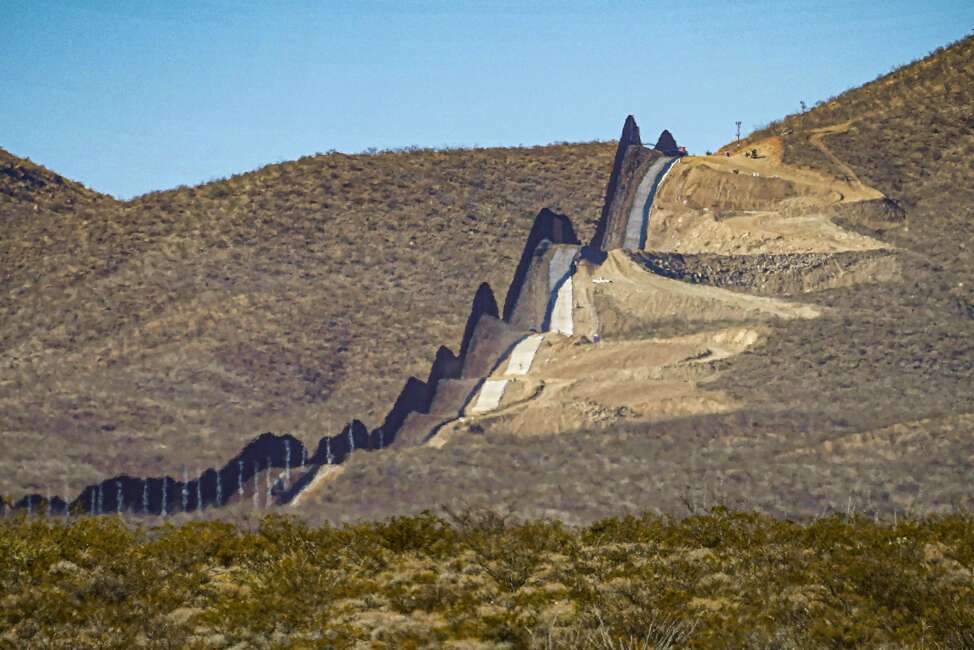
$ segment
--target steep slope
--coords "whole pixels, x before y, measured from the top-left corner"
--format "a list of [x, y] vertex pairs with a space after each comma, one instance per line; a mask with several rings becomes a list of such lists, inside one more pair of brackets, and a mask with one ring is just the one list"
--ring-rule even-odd
[[[540, 350], [526, 379], [517, 379], [501, 365], [491, 377], [505, 388], [489, 411], [468, 412], [439, 445], [353, 458], [325, 493], [299, 510], [315, 520], [378, 517], [450, 504], [483, 505], [527, 516], [554, 516], [573, 522], [644, 510], [680, 513], [720, 503], [788, 516], [810, 516], [831, 510], [937, 512], [974, 507], [968, 478], [973, 468], [974, 313], [970, 299], [973, 208], [972, 132], [951, 129], [952, 141], [943, 141], [939, 121], [950, 124], [974, 110], [969, 84], [916, 111], [888, 100], [929, 86], [926, 75], [964, 80], [970, 75], [970, 38], [882, 80], [885, 92], [850, 91], [851, 109], [834, 100], [829, 115], [854, 116], [864, 137], [828, 124], [797, 135], [788, 119], [780, 136], [758, 135], [722, 150], [722, 155], [683, 162], [659, 192], [664, 209], [652, 215], [646, 251], [636, 256], [652, 272], [690, 288], [699, 283], [787, 298], [791, 305], [815, 310], [814, 318], [773, 319], [752, 333], [733, 333], [726, 322], [707, 322], [705, 303], [674, 303], [658, 291], [666, 285], [650, 276], [636, 282], [641, 290], [614, 299], [617, 318], [669, 317], [669, 321], [650, 322], [646, 343], [604, 341], [594, 347], [580, 335]], [[596, 266], [590, 278], [607, 292], [622, 280]], [[629, 338], [639, 333], [620, 320], [612, 326]], [[925, 154], [937, 148], [953, 152], [936, 161]], [[831, 144], [835, 137], [851, 138], [839, 150]], [[909, 173], [896, 161], [914, 160]], [[607, 307], [593, 303], [601, 319]]]
[[[443, 404], [413, 423], [408, 440], [421, 444], [437, 419], [430, 444], [352, 456], [340, 472], [325, 472], [325, 483], [295, 507], [311, 518], [343, 519], [400, 513], [461, 499], [532, 515], [553, 515], [572, 521], [638, 510], [677, 511], [720, 501], [789, 516], [811, 515], [831, 509], [941, 511], [974, 504], [963, 477], [970, 473], [972, 356], [967, 250], [971, 204], [969, 193], [932, 180], [898, 196], [896, 182], [877, 189], [868, 179], [891, 173], [882, 165], [871, 167], [831, 148], [829, 139], [852, 132], [847, 122], [755, 136], [726, 148], [718, 156], [685, 160], [667, 180], [659, 169], [643, 212], [636, 203], [657, 155], [642, 147], [634, 121], [625, 128], [594, 242], [604, 244], [581, 249], [575, 238], [529, 246], [517, 267], [531, 270], [517, 285], [520, 303], [484, 319], [473, 336], [467, 369], [443, 391]], [[924, 112], [892, 112], [895, 87], [880, 99], [855, 121], [909, 119]], [[943, 70], [927, 60], [894, 76], [900, 84], [916, 84], [926, 70]], [[639, 253], [621, 252], [634, 217], [644, 222]], [[969, 187], [969, 170], [953, 164], [938, 174]], [[219, 191], [212, 198], [219, 214], [244, 214]], [[937, 54], [963, 62], [969, 40]], [[954, 94], [961, 106], [943, 108], [952, 115], [971, 110], [968, 98]], [[915, 128], [910, 145], [926, 152], [923, 129]], [[552, 331], [560, 340], [523, 334], [526, 327]], [[864, 160], [875, 160], [868, 141], [856, 144]], [[591, 222], [577, 229], [580, 239], [591, 235]], [[260, 192], [243, 192], [253, 202], [267, 198]], [[604, 335], [605, 342], [590, 348], [593, 334]], [[910, 152], [886, 150], [880, 154], [911, 157]], [[521, 345], [537, 341], [525, 358]]]
[[18, 157], [0, 148], [0, 199], [3, 203], [5, 211], [20, 203], [33, 210], [36, 205], [38, 210], [42, 209], [62, 214], [68, 214], [96, 203], [112, 202], [111, 198], [93, 191], [74, 181], [65, 178], [27, 159]]
[[[906, 221], [887, 233], [887, 240], [930, 256], [953, 272], [970, 261], [970, 246], [974, 238], [974, 220], [970, 219], [974, 184], [970, 183], [974, 173], [974, 36], [970, 36], [924, 58], [828, 100], [804, 114], [791, 115], [724, 149], [739, 152], [755, 147], [767, 151], [779, 149], [785, 162], [844, 177], [852, 170], [855, 180], [872, 186], [906, 207]], [[970, 298], [972, 290], [968, 283], [965, 295]]]
[[[772, 346], [797, 352], [783, 369], [802, 379], [801, 393], [810, 393], [861, 426], [875, 418], [884, 425], [903, 419], [935, 417], [974, 408], [971, 401], [974, 318], [974, 284], [971, 280], [974, 238], [974, 36], [829, 101], [803, 115], [790, 116], [767, 130], [752, 134], [736, 150], [781, 148], [784, 160], [843, 177], [851, 169], [854, 183], [870, 184], [904, 207], [905, 217], [888, 223], [852, 213], [836, 221], [905, 251], [903, 281], [887, 287], [840, 291], [828, 296], [830, 303], [842, 310], [844, 317], [818, 322], [813, 337], [790, 330]], [[752, 357], [741, 369], [745, 384], [771, 401], [799, 401], [797, 385], [786, 386], [782, 378], [760, 387], [753, 382], [766, 373], [764, 362]]]
[[260, 431], [290, 432], [309, 444], [338, 431], [353, 417], [377, 426], [409, 375], [426, 373], [438, 344], [458, 344], [473, 291], [483, 279], [505, 288], [533, 216], [545, 205], [592, 219], [579, 227], [590, 237], [610, 162], [612, 146], [598, 143], [517, 149], [391, 152], [357, 156], [328, 154], [277, 165], [209, 185], [151, 194], [121, 205], [105, 197], [72, 219], [30, 221], [4, 206], [2, 321], [0, 329], [0, 455], [4, 460], [0, 493], [44, 492], [48, 484], [60, 493], [63, 476], [74, 493], [84, 484], [120, 473], [157, 476], [221, 465]]
[[[2, 307], [10, 310], [13, 304], [11, 300], [35, 289], [45, 278], [71, 276], [77, 268], [91, 263], [92, 268], [100, 264], [103, 251], [98, 249], [105, 236], [104, 228], [94, 225], [112, 213], [119, 204], [111, 197], [97, 193], [32, 162], [0, 149], [0, 283]], [[0, 330], [0, 341], [4, 340], [15, 311], [5, 311], [4, 325]]]

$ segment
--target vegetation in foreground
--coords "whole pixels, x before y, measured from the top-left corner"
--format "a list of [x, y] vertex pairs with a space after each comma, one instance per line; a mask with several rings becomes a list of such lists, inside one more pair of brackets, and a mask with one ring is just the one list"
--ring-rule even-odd
[[513, 522], [491, 512], [414, 516], [340, 527], [311, 528], [297, 520], [270, 515], [251, 529], [213, 521], [135, 529], [117, 517], [83, 518], [64, 523], [42, 518], [11, 518], [0, 524], [0, 647], [352, 647], [422, 647], [761, 648], [854, 647], [953, 648], [974, 646], [974, 517], [954, 516], [879, 522], [857, 517], [832, 517], [801, 523], [717, 508], [704, 515], [675, 519], [654, 517], [607, 519], [577, 530], [552, 521]]

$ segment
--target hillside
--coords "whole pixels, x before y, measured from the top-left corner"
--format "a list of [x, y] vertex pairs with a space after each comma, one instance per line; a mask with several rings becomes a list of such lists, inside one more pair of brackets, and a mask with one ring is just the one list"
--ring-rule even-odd
[[0, 455], [3, 465], [0, 493], [77, 490], [85, 483], [121, 472], [175, 475], [222, 462], [261, 431], [291, 432], [311, 445], [355, 417], [372, 426], [379, 423], [409, 375], [426, 373], [438, 345], [458, 346], [469, 304], [480, 281], [489, 281], [501, 302], [533, 215], [545, 206], [574, 215], [582, 233], [593, 229], [611, 160], [612, 145], [595, 143], [515, 149], [386, 152], [373, 155], [320, 154], [202, 186], [150, 194], [122, 204], [4, 153], [0, 254]]
[[60, 214], [69, 214], [94, 205], [112, 203], [114, 199], [93, 191], [76, 182], [70, 180], [26, 159], [19, 158], [0, 148], [0, 200], [6, 211], [20, 207], [32, 210], [44, 210]]
[[[0, 418], [5, 490], [42, 492], [0, 506], [0, 645], [189, 647], [872, 648], [974, 648], [974, 393], [974, 297], [971, 277], [974, 224], [972, 37], [705, 156], [685, 156], [670, 133], [627, 117], [618, 143], [518, 149], [316, 156], [215, 183], [116, 202], [10, 156], [2, 180]], [[70, 500], [44, 499], [48, 487]]]
[[[751, 134], [742, 148], [781, 140], [785, 161], [843, 176], [850, 171], [854, 181], [875, 187], [905, 208], [905, 219], [891, 227], [848, 217], [840, 223], [873, 235], [904, 251], [905, 269], [902, 282], [881, 289], [839, 293], [829, 302], [855, 316], [860, 324], [851, 332], [843, 322], [822, 323], [821, 336], [800, 343], [793, 331], [780, 343], [800, 352], [793, 367], [802, 380], [802, 389], [823, 397], [842, 418], [863, 426], [974, 411], [970, 389], [974, 359], [971, 334], [974, 323], [974, 286], [971, 275], [974, 250], [974, 36], [837, 97], [803, 115], [790, 116], [767, 131]], [[781, 380], [770, 399], [798, 399], [794, 385], [788, 389]], [[756, 383], [761, 364], [742, 366], [741, 375]]]
[[[456, 501], [583, 523], [608, 514], [646, 511], [677, 513], [717, 501], [792, 517], [856, 507], [871, 511], [950, 511], [973, 504], [963, 478], [970, 470], [974, 323], [969, 276], [971, 231], [969, 84], [971, 38], [708, 156], [682, 159], [665, 131], [655, 149], [643, 144], [630, 117], [617, 149], [601, 218], [596, 218], [613, 151], [605, 144], [464, 152], [391, 152], [373, 156], [321, 156], [273, 166], [223, 182], [149, 195], [123, 205], [105, 200], [69, 222], [81, 236], [55, 238], [69, 254], [14, 269], [45, 269], [42, 284], [22, 287], [9, 336], [11, 453], [35, 491], [60, 473], [103, 479], [126, 472], [152, 476], [224, 462], [260, 429], [295, 433], [311, 450], [320, 436], [333, 434], [343, 453], [399, 441], [388, 454], [353, 454], [347, 464], [323, 472], [293, 510], [317, 521], [401, 514]], [[353, 416], [375, 427], [409, 375], [426, 378], [436, 344], [457, 344], [476, 284], [487, 279], [504, 315], [491, 316], [483, 290], [471, 315], [459, 364], [437, 358], [433, 395], [411, 397], [419, 412], [375, 438], [364, 427], [337, 434]], [[207, 479], [207, 501], [244, 473], [231, 466]], [[66, 444], [63, 458], [28, 461], [42, 456], [43, 426]], [[545, 213], [528, 232], [528, 218], [544, 204], [575, 222]], [[925, 89], [921, 109], [904, 100], [915, 88]], [[124, 507], [137, 507], [140, 483], [134, 482]], [[308, 478], [325, 463], [321, 443]], [[542, 201], [515, 217], [516, 204]], [[939, 101], [930, 98], [937, 83], [947, 89]], [[41, 249], [36, 243], [19, 248], [28, 257]]]
[[[740, 143], [726, 147], [736, 151], [764, 143], [782, 148], [784, 161], [838, 175], [853, 174], [858, 179], [905, 205], [908, 218], [903, 227], [888, 233], [889, 240], [929, 255], [953, 271], [970, 262], [970, 247], [974, 237], [974, 221], [970, 218], [974, 188], [970, 182], [974, 172], [974, 35], [865, 84], [822, 102], [806, 113], [790, 116], [748, 136]], [[973, 290], [968, 282], [965, 291], [954, 291], [969, 305]]]
[[[532, 517], [554, 517], [575, 523], [642, 511], [681, 514], [719, 504], [797, 518], [829, 512], [947, 512], [974, 507], [968, 480], [974, 448], [974, 313], [971, 289], [974, 133], [964, 125], [974, 110], [970, 82], [972, 39], [967, 39], [884, 78], [728, 147], [714, 156], [687, 159], [662, 183], [644, 252], [618, 257], [574, 276], [579, 330], [569, 343], [541, 344], [537, 363], [523, 380], [506, 377], [502, 365], [490, 378], [507, 388], [497, 410], [457, 420], [442, 444], [354, 458], [315, 498], [295, 509], [315, 521], [382, 517], [457, 502]], [[782, 300], [775, 318], [765, 319], [747, 305], [758, 295]], [[601, 322], [602, 343], [593, 349], [582, 316], [593, 308]], [[938, 84], [948, 84], [952, 92], [911, 102], [892, 101]]]

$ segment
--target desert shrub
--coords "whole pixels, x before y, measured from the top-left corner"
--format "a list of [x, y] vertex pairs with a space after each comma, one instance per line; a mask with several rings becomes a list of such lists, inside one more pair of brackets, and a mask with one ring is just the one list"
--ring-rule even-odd
[[18, 516], [0, 522], [0, 642], [19, 647], [30, 640], [79, 647], [142, 645], [183, 647], [233, 644], [342, 647], [378, 639], [404, 648], [463, 639], [505, 643], [520, 647], [753, 647], [964, 647], [974, 636], [974, 518], [959, 515], [879, 522], [859, 517], [831, 517], [801, 523], [720, 508], [680, 520], [651, 516], [606, 519], [578, 530], [546, 520], [517, 521], [490, 511], [452, 512], [445, 520], [430, 513], [372, 523], [312, 528], [293, 518], [269, 516], [251, 530], [216, 521], [134, 528], [118, 517], [76, 518], [68, 522]]

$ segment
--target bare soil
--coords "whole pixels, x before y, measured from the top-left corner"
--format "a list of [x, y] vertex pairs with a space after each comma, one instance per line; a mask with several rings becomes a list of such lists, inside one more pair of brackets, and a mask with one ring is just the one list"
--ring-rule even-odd
[[[576, 523], [643, 511], [684, 514], [717, 505], [761, 510], [779, 517], [811, 517], [835, 511], [875, 514], [964, 512], [974, 506], [969, 481], [974, 455], [974, 303], [971, 274], [974, 239], [974, 133], [968, 124], [974, 102], [970, 80], [974, 41], [970, 38], [921, 62], [724, 149], [734, 154], [684, 160], [664, 183], [650, 220], [649, 250], [635, 257], [658, 290], [609, 299], [630, 273], [590, 288], [577, 291], [580, 337], [542, 348], [542, 362], [493, 414], [458, 425], [441, 449], [409, 449], [385, 457], [355, 457], [329, 498], [304, 511], [310, 518], [334, 520], [413, 512], [443, 504], [485, 506], [527, 517], [553, 517]], [[758, 332], [757, 340], [712, 360], [714, 336], [737, 327]], [[782, 301], [798, 318], [759, 319], [744, 307], [758, 295]], [[678, 303], [699, 288], [724, 291], [735, 299]], [[625, 340], [591, 344], [591, 332], [600, 326]], [[663, 278], [688, 290], [658, 294]], [[761, 153], [757, 160], [743, 155], [754, 147]], [[365, 485], [381, 490], [364, 496]], [[691, 339], [701, 347], [680, 348]]]

